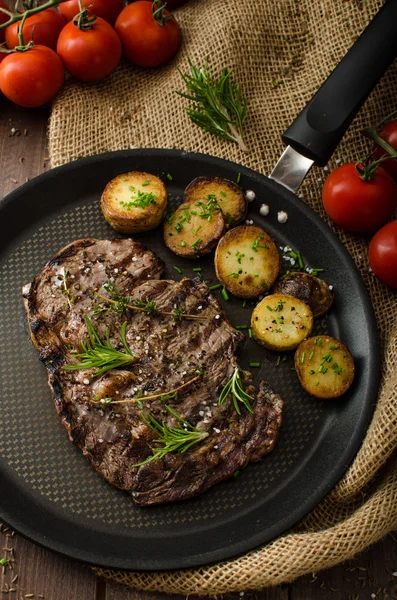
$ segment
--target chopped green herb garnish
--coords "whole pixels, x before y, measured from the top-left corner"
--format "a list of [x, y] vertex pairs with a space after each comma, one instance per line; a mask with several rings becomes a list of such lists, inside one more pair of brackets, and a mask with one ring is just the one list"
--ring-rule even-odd
[[302, 352], [301, 361], [300, 359], [301, 364], [304, 364], [305, 358], [305, 352]]
[[[258, 239], [256, 239], [252, 242], [251, 247], [255, 252], [258, 252], [258, 249], [261, 248], [265, 249], [269, 249], [270, 248], [266, 245], [260, 244]], [[262, 235], [261, 237], [263, 237]]]
[[140, 190], [138, 190], [135, 197], [133, 196], [132, 201], [128, 202], [120, 201], [120, 204], [127, 210], [131, 210], [131, 207], [135, 207], [146, 208], [151, 204], [156, 205], [156, 196], [151, 192], [143, 192]]
[[199, 250], [198, 246], [203, 240], [199, 238], [199, 239], [196, 240], [192, 245], [192, 249], [196, 252], [200, 251]]
[[222, 284], [218, 283], [219, 284], [215, 284], [209, 287], [210, 292], [211, 291], [214, 291], [223, 287]]
[[252, 367], [260, 367], [260, 363], [258, 362], [250, 362], [249, 366]]
[[221, 189], [220, 194], [222, 197], [226, 197], [226, 193], [222, 190]]
[[336, 351], [336, 350], [340, 349], [340, 346], [330, 346], [330, 350], [332, 351]]
[[225, 301], [228, 301], [229, 300], [229, 296], [227, 291], [225, 287], [223, 287], [221, 293], [222, 296]]
[[281, 356], [279, 355], [275, 364], [276, 367], [278, 367], [280, 363], [281, 359]]
[[332, 369], [338, 374], [340, 374], [342, 372], [342, 368], [338, 367], [340, 366], [335, 362], [332, 366]]
[[168, 180], [172, 181], [173, 179], [172, 175], [170, 173], [166, 173], [168, 174], [166, 175]]
[[178, 267], [174, 265], [173, 268], [177, 273], [182, 274], [182, 270]]
[[181, 242], [180, 242], [179, 246], [182, 247], [186, 247], [186, 243], [187, 242], [183, 241]]
[[181, 232], [183, 230], [183, 226], [181, 222], [179, 222], [175, 225], [175, 229], [177, 232]]
[[3, 566], [7, 566], [9, 564], [9, 560], [5, 558], [1, 558], [3, 559], [0, 559], [0, 565]]
[[245, 299], [242, 304], [242, 308], [245, 308], [247, 304], [247, 300]]
[[253, 337], [252, 329], [250, 328], [249, 327], [248, 332], [249, 339], [252, 339]]
[[150, 185], [150, 181], [146, 180], [148, 181], [146, 181], [141, 184], [143, 186], [141, 187], [145, 187], [149, 185]]
[[315, 372], [312, 368], [310, 371], [309, 369], [309, 374], [313, 375], [314, 373], [315, 375]]
[[200, 267], [196, 267], [192, 269], [194, 273], [195, 272], [201, 272], [202, 270], [202, 268]]
[[312, 359], [314, 355], [314, 351], [312, 351], [309, 356], [309, 360], [313, 360]]
[[314, 344], [317, 345], [322, 345], [322, 340], [321, 338], [317, 338], [314, 340]]
[[236, 179], [236, 183], [239, 184], [241, 179], [241, 173], [239, 172]]
[[248, 329], [248, 325], [239, 325], [235, 326], [235, 329], [239, 330]]
[[273, 312], [273, 308], [269, 305], [266, 306], [266, 307], [269, 311]]

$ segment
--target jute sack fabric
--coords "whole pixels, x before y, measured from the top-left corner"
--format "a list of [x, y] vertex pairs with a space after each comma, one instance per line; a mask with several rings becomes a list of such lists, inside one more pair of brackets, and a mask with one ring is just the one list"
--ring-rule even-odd
[[[132, 147], [182, 148], [225, 157], [268, 175], [282, 150], [280, 135], [331, 71], [382, 4], [381, 0], [278, 0], [192, 0], [176, 13], [183, 31], [183, 47], [175, 61], [160, 69], [146, 71], [123, 63], [109, 79], [96, 85], [86, 85], [69, 81], [53, 105], [49, 128], [50, 155], [53, 167], [87, 155]], [[373, 420], [356, 458], [339, 484], [305, 521], [275, 541], [240, 558], [198, 569], [156, 573], [121, 572], [98, 569], [99, 574], [135, 588], [173, 593], [211, 595], [264, 587], [292, 581], [299, 576], [326, 568], [350, 558], [395, 528], [397, 524], [397, 466], [392, 456], [397, 444], [397, 296], [378, 282], [370, 272], [366, 254], [368, 239], [337, 231], [360, 269], [371, 296], [382, 340], [382, 380]], [[202, 65], [207, 56], [215, 73], [226, 65], [241, 83], [250, 103], [246, 127], [246, 141], [251, 153], [242, 153], [236, 145], [218, 139], [202, 131], [190, 122], [184, 112], [185, 101], [173, 92], [183, 86], [176, 68], [186, 69], [188, 56], [197, 65]], [[359, 159], [369, 148], [359, 130], [376, 122], [396, 109], [397, 69], [395, 64], [383, 78], [340, 145], [330, 164], [331, 169], [341, 162]], [[314, 168], [301, 189], [302, 199], [326, 219], [321, 203], [321, 190], [326, 172]]]

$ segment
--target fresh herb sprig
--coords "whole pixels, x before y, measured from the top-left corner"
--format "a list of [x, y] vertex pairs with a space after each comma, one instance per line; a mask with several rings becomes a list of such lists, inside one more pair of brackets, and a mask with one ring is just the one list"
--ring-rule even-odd
[[171, 390], [164, 391], [157, 394], [150, 395], [144, 396], [140, 394], [133, 398], [128, 398], [121, 400], [112, 401], [111, 403], [114, 404], [139, 403], [137, 402], [144, 401], [153, 400], [158, 398], [163, 399], [165, 396], [170, 397], [174, 397], [178, 392], [196, 382], [197, 380], [202, 379], [202, 374], [198, 373], [195, 377], [175, 388]]
[[205, 439], [209, 435], [207, 432], [198, 430], [174, 411], [167, 404], [165, 407], [183, 426], [177, 426], [169, 427], [164, 423], [159, 422], [150, 412], [146, 418], [141, 412], [141, 417], [145, 424], [159, 436], [154, 441], [156, 447], [152, 449], [153, 455], [147, 459], [139, 463], [134, 464], [133, 467], [141, 466], [149, 463], [154, 460], [164, 458], [167, 454], [175, 452], [180, 453], [186, 453], [191, 447]]
[[240, 404], [243, 404], [250, 413], [255, 413], [250, 403], [255, 399], [247, 393], [244, 389], [239, 372], [239, 368], [236, 366], [233, 375], [223, 388], [221, 392], [218, 400], [218, 404], [221, 405], [223, 404], [229, 395], [231, 395], [236, 412], [241, 415]]
[[176, 91], [176, 93], [192, 102], [190, 106], [186, 107], [186, 111], [189, 117], [196, 125], [213, 134], [238, 144], [242, 151], [247, 153], [248, 149], [243, 139], [243, 126], [247, 111], [247, 102], [242, 92], [240, 84], [233, 81], [227, 68], [222, 69], [219, 79], [212, 78], [208, 70], [208, 60], [200, 70], [188, 59], [190, 71], [185, 73], [179, 71], [186, 86], [187, 92]]
[[94, 368], [96, 369], [94, 376], [99, 376], [111, 369], [127, 366], [135, 360], [127, 343], [126, 338], [126, 330], [127, 322], [124, 322], [120, 329], [120, 338], [125, 352], [115, 349], [111, 344], [109, 337], [109, 330], [106, 329], [106, 337], [105, 342], [101, 340], [92, 323], [88, 316], [84, 315], [87, 326], [89, 338], [86, 342], [82, 342], [83, 352], [73, 355], [79, 359], [83, 360], [77, 364], [62, 366], [66, 370], [82, 370]]
[[[164, 311], [160, 310], [154, 301], [145, 301], [138, 299], [134, 300], [134, 304], [130, 304], [127, 298], [123, 295], [119, 296], [114, 296], [116, 288], [111, 283], [111, 288], [105, 287], [109, 284], [105, 284], [104, 288], [112, 292], [112, 297], [107, 297], [97, 291], [93, 291], [95, 295], [116, 307], [115, 310], [121, 314], [128, 308], [137, 311], [144, 312], [151, 316], [155, 314], [173, 316], [175, 319], [175, 311]], [[178, 315], [178, 319], [197, 320], [208, 320], [208, 317], [197, 315], [182, 313], [182, 312]], [[100, 305], [95, 305], [95, 312], [98, 314]]]

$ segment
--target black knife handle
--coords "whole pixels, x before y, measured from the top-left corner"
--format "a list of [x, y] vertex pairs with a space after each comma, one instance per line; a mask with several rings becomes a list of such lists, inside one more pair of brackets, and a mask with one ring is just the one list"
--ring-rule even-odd
[[282, 136], [283, 141], [304, 156], [313, 160], [317, 166], [325, 166], [353, 119], [380, 78], [397, 56], [397, 0], [387, 0], [381, 9], [318, 91]]

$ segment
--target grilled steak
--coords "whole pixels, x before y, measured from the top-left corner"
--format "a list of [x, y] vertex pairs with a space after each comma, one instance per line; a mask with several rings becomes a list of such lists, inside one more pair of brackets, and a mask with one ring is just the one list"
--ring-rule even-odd
[[[25, 302], [32, 338], [46, 367], [55, 405], [70, 438], [90, 460], [95, 469], [111, 484], [130, 492], [137, 505], [144, 506], [189, 498], [228, 478], [251, 461], [256, 461], [274, 448], [280, 427], [283, 402], [264, 381], [256, 394], [250, 373], [240, 371], [242, 386], [251, 397], [252, 413], [240, 402], [237, 409], [231, 394], [220, 405], [218, 401], [220, 392], [235, 372], [237, 365], [235, 350], [243, 335], [229, 324], [219, 304], [199, 278], [176, 281], [160, 280], [162, 261], [140, 244], [129, 240], [101, 240], [88, 239], [74, 242], [58, 253], [24, 291]], [[74, 353], [81, 352], [88, 335], [86, 315], [97, 333], [115, 348], [124, 350], [119, 331], [126, 321], [126, 341], [134, 358], [127, 367], [110, 370], [96, 377], [94, 369], [68, 370], [63, 367], [80, 362]], [[175, 428], [202, 433], [199, 441], [183, 452], [172, 452], [150, 461], [159, 446], [159, 434], [153, 427], [153, 419], [168, 430]], [[127, 298], [130, 307], [143, 304], [147, 309], [136, 310], [111, 300], [110, 290], [117, 290], [116, 298]]]

